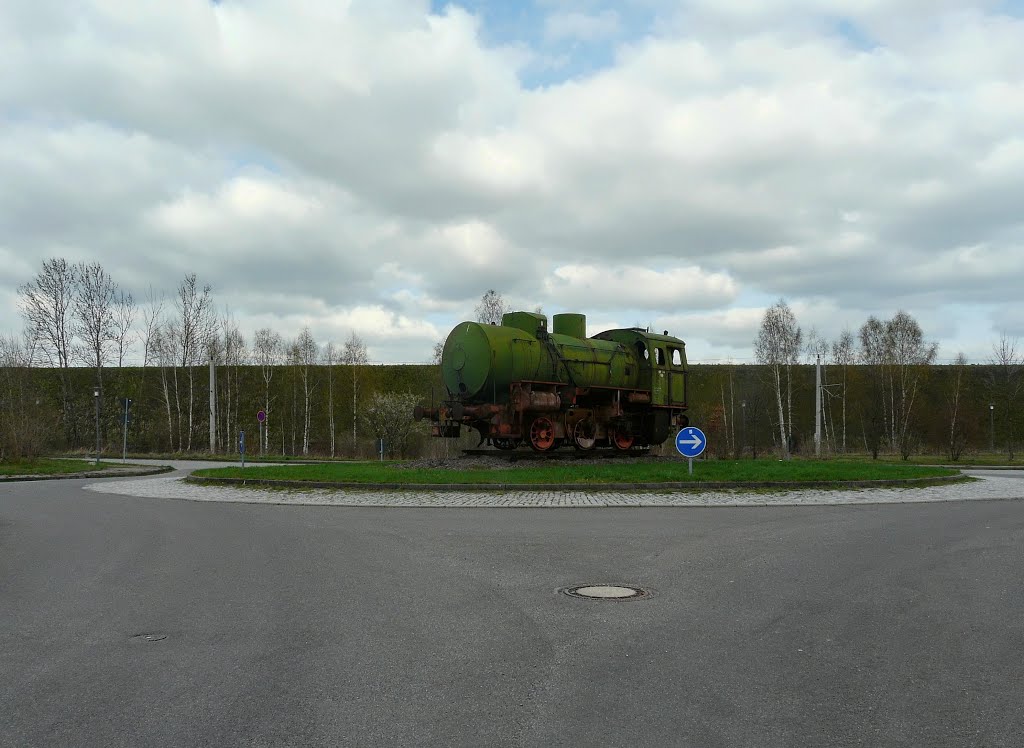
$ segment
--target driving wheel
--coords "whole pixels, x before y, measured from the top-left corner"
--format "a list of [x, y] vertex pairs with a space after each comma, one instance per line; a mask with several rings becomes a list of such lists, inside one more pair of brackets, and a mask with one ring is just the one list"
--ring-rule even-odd
[[573, 441], [575, 446], [581, 450], [589, 450], [593, 449], [596, 443], [596, 431], [593, 421], [586, 419], [582, 419], [576, 423], [573, 429]]
[[632, 448], [634, 441], [634, 437], [626, 427], [619, 426], [614, 428], [610, 436], [610, 439], [614, 448], [619, 451], [627, 451]]
[[545, 452], [551, 450], [555, 445], [556, 441], [554, 425], [549, 418], [541, 416], [534, 419], [530, 427], [529, 437], [531, 448], [538, 452]]

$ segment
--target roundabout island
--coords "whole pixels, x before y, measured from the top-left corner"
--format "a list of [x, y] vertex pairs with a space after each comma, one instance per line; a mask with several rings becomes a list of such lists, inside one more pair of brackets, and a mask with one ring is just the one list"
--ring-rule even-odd
[[332, 463], [203, 469], [193, 472], [188, 481], [200, 484], [356, 490], [475, 491], [614, 491], [747, 490], [821, 488], [869, 488], [889, 486], [926, 485], [966, 479], [959, 470], [943, 467], [819, 460], [759, 461], [703, 461], [691, 472], [679, 458], [646, 455], [614, 459], [584, 456], [555, 462], [530, 460], [528, 455], [476, 455], [379, 463]]
[[591, 463], [535, 466], [475, 460], [470, 468], [465, 458], [397, 463], [345, 463], [252, 467], [204, 468], [151, 479], [111, 481], [89, 485], [88, 489], [108, 493], [208, 502], [328, 506], [447, 508], [689, 507], [788, 506], [921, 503], [1024, 498], [1024, 484], [1019, 473], [848, 461], [710, 461], [697, 464], [691, 477], [680, 460], [646, 457], [609, 466]]

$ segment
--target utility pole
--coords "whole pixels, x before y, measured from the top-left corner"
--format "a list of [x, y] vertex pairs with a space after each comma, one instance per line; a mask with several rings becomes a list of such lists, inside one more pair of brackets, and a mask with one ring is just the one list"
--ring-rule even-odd
[[742, 423], [742, 427], [741, 438], [742, 442], [740, 451], [741, 457], [745, 451], [746, 441], [746, 410], [747, 402], [745, 399], [741, 401]]
[[210, 412], [209, 424], [210, 428], [210, 450], [211, 454], [216, 454], [217, 448], [216, 409], [216, 370], [214, 357], [211, 353], [209, 364], [210, 374], [209, 396]]
[[98, 466], [100, 459], [100, 387], [96, 386], [94, 389], [95, 411], [96, 429], [96, 452], [95, 465]]
[[821, 431], [822, 409], [821, 362], [820, 363], [820, 353], [817, 354], [816, 369], [815, 410], [815, 456], [820, 458], [821, 452]]
[[127, 439], [127, 430], [129, 422], [129, 409], [132, 401], [128, 398], [124, 398], [123, 432], [123, 456], [122, 461], [126, 463]]

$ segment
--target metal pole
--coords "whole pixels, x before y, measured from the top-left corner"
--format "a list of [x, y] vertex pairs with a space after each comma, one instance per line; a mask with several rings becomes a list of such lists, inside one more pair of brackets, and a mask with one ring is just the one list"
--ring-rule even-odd
[[210, 453], [215, 454], [217, 450], [216, 411], [216, 378], [215, 359], [211, 354], [209, 363], [210, 375], [209, 405], [210, 409], [210, 426], [209, 430], [210, 438]]
[[95, 465], [98, 466], [100, 459], [100, 438], [99, 415], [99, 399], [100, 391], [99, 387], [94, 387], [95, 412], [96, 428], [96, 450]]
[[990, 404], [990, 451], [994, 453], [995, 452], [994, 445], [994, 404]]
[[129, 405], [131, 401], [127, 397], [124, 400], [123, 434], [123, 456], [122, 461], [126, 463], [126, 450], [127, 436], [128, 414]]
[[741, 401], [742, 411], [742, 439], [741, 456], [745, 452], [746, 440], [746, 433], [745, 435], [746, 427], [746, 400]]
[[821, 448], [821, 409], [822, 405], [821, 390], [821, 375], [820, 354], [818, 354], [816, 364], [815, 414], [815, 456], [820, 458]]
[[241, 457], [241, 466], [244, 470], [245, 464], [245, 430], [240, 431], [239, 446]]

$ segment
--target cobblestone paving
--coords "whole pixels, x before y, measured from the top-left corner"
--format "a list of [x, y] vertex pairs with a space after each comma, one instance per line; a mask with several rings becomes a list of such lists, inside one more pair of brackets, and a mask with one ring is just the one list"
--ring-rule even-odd
[[183, 476], [102, 482], [85, 486], [92, 491], [141, 497], [221, 502], [380, 507], [495, 507], [520, 508], [599, 507], [752, 506], [835, 505], [939, 502], [969, 500], [1024, 499], [1024, 479], [985, 475], [975, 482], [919, 488], [828, 490], [812, 489], [771, 492], [711, 491], [626, 492], [550, 491], [465, 492], [411, 491], [306, 490], [200, 486], [184, 482]]

